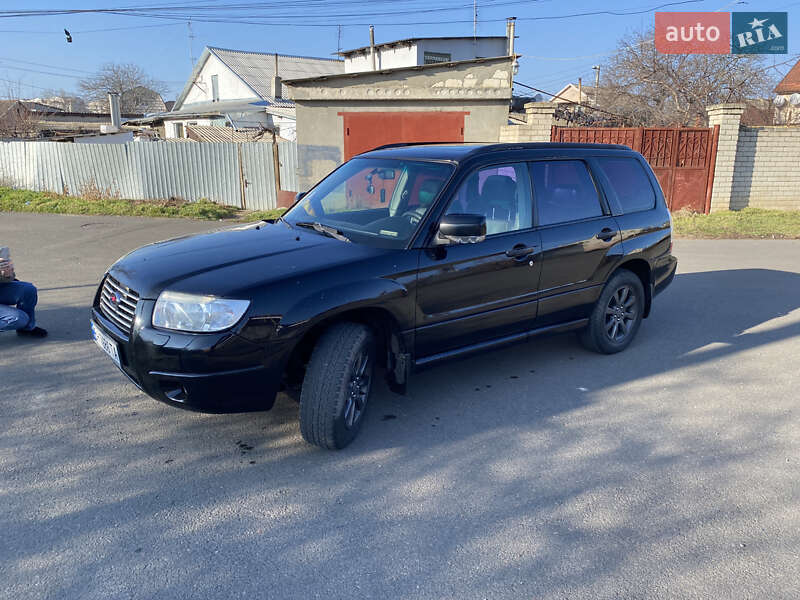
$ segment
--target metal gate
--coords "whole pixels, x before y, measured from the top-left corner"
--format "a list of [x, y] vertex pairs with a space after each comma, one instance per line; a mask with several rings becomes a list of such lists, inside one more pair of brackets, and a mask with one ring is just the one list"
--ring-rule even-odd
[[669, 209], [673, 211], [685, 208], [704, 213], [709, 213], [719, 132], [719, 125], [712, 128], [588, 128], [575, 128], [554, 126], [551, 131], [551, 141], [563, 142], [623, 144], [642, 154], [653, 169], [663, 190]]

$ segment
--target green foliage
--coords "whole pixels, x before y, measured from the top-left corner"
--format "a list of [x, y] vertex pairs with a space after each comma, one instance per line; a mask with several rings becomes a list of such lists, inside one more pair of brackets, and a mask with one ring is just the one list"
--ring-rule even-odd
[[195, 202], [188, 202], [176, 199], [153, 201], [138, 201], [107, 197], [90, 198], [65, 196], [49, 193], [13, 189], [0, 187], [0, 211], [30, 212], [70, 214], [138, 216], [157, 217], [179, 217], [210, 220], [237, 218], [241, 211], [233, 207], [217, 204], [205, 199]]
[[707, 215], [683, 211], [673, 213], [674, 230], [677, 236], [697, 238], [746, 238], [769, 239], [800, 239], [800, 211], [773, 210], [754, 208], [746, 208], [739, 211], [727, 211], [715, 212]]
[[279, 208], [263, 211], [255, 211], [249, 212], [241, 216], [245, 219], [254, 221], [259, 220], [269, 220], [276, 219], [281, 216], [286, 212], [286, 208]]

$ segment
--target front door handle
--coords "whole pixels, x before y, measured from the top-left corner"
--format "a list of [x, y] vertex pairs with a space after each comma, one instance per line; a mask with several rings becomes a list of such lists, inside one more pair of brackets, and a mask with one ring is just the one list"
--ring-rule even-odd
[[616, 234], [615, 230], [605, 227], [595, 236], [599, 239], [607, 242], [611, 240]]
[[516, 260], [521, 260], [526, 259], [535, 252], [535, 247], [527, 247], [521, 244], [515, 246], [511, 249], [506, 251], [505, 255]]

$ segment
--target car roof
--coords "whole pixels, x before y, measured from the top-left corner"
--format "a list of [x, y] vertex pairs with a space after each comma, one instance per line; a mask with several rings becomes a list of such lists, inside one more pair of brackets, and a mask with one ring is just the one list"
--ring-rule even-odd
[[389, 144], [357, 155], [358, 158], [399, 158], [425, 160], [445, 160], [459, 162], [478, 156], [495, 152], [510, 152], [522, 150], [529, 150], [550, 151], [562, 149], [567, 150], [613, 150], [628, 153], [633, 152], [629, 147], [617, 144], [600, 144], [549, 142], [533, 142], [529, 143], [441, 143]]

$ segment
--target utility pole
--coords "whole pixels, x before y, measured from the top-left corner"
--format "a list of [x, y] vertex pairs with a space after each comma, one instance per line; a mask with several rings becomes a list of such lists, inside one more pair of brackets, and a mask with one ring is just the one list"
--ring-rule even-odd
[[188, 34], [189, 48], [189, 56], [192, 69], [195, 63], [195, 59], [193, 51], [193, 42], [196, 36], [193, 32], [191, 20], [188, 20], [187, 23]]
[[474, 43], [477, 43], [476, 39], [477, 37], [477, 20], [478, 16], [477, 5], [477, 0], [473, 0], [473, 39]]
[[369, 29], [370, 35], [370, 47], [371, 63], [372, 71], [376, 71], [376, 57], [375, 53], [374, 32], [374, 26], [370, 25]]
[[507, 54], [511, 57], [512, 61], [509, 77], [509, 85], [513, 87], [513, 78], [516, 71], [517, 62], [515, 56], [515, 25], [516, 17], [508, 17], [506, 20]]

